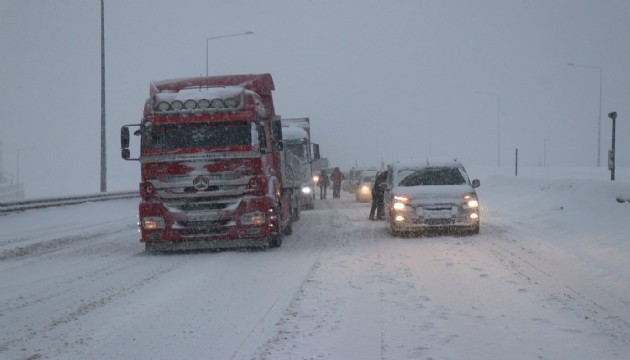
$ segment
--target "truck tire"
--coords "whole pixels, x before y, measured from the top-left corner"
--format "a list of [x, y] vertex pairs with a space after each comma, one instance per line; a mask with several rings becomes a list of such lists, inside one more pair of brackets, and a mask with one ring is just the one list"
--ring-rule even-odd
[[294, 221], [298, 221], [300, 219], [301, 215], [301, 207], [302, 207], [298, 202], [298, 207], [297, 205], [294, 209], [293, 215], [293, 219]]
[[284, 230], [284, 234], [287, 235], [291, 235], [293, 231], [292, 227], [293, 221], [293, 216], [290, 217], [292, 218], [290, 218], [286, 228]]
[[276, 225], [276, 229], [278, 229], [278, 233], [276, 235], [272, 235], [269, 239], [269, 248], [274, 248], [279, 247], [282, 245], [283, 239], [283, 231], [281, 226], [282, 224], [282, 216], [281, 209], [279, 208], [274, 208], [276, 214], [278, 214], [277, 217], [275, 225]]

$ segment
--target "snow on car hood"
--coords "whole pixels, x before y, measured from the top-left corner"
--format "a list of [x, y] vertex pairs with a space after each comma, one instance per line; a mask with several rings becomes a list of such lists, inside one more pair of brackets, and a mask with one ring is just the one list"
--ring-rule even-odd
[[474, 192], [473, 186], [466, 184], [464, 185], [429, 185], [405, 187], [401, 186], [397, 187], [392, 191], [395, 196], [399, 195], [408, 197], [412, 203], [415, 200], [420, 200], [425, 201], [430, 200], [434, 202], [462, 202], [465, 195]]

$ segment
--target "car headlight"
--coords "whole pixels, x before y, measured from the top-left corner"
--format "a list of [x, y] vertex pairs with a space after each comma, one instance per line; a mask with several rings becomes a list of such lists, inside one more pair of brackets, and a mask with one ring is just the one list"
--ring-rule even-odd
[[394, 196], [394, 200], [393, 207], [394, 210], [404, 210], [407, 203], [408, 205], [409, 201], [409, 198], [406, 196], [400, 195], [396, 195], [398, 196]]
[[467, 206], [471, 208], [475, 208], [479, 207], [478, 199], [477, 199], [476, 195], [471, 193], [464, 196], [465, 201]]
[[396, 202], [393, 204], [393, 208], [396, 210], [404, 210], [405, 206], [405, 204], [401, 202]]

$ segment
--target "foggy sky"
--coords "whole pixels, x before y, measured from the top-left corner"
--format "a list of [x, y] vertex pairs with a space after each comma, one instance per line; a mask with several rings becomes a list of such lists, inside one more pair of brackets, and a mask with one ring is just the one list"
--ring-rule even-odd
[[[456, 157], [468, 166], [497, 166], [499, 152], [502, 170], [513, 168], [515, 147], [519, 149], [519, 165], [535, 167], [543, 160], [544, 138], [547, 142], [547, 165], [551, 167], [595, 167], [600, 92], [598, 68], [567, 66], [569, 62], [603, 68], [601, 111], [601, 164], [604, 169], [612, 131], [608, 112], [617, 110], [617, 166], [630, 166], [630, 0], [505, 1], [305, 1], [105, 0], [108, 190], [136, 190], [140, 177], [138, 163], [120, 159], [119, 130], [123, 124], [138, 123], [151, 80], [198, 76], [206, 73], [206, 38], [249, 31], [254, 35], [209, 40], [209, 75], [271, 72], [276, 86], [274, 97], [277, 112], [284, 117], [310, 117], [313, 137], [332, 164], [346, 170], [355, 165], [378, 165], [401, 159], [433, 157]], [[15, 174], [18, 149], [34, 148], [20, 151], [20, 178], [29, 197], [98, 192], [100, 161], [100, 2], [79, 0], [0, 0], [0, 138], [4, 145], [4, 171]]]

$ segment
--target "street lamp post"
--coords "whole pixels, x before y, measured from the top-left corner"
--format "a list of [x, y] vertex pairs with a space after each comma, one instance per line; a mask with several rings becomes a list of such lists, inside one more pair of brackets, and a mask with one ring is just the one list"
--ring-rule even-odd
[[601, 167], [601, 118], [602, 96], [603, 69], [604, 68], [597, 66], [589, 65], [572, 63], [568, 63], [569, 66], [597, 69], [599, 70], [599, 101], [598, 120], [597, 143], [597, 167]]
[[247, 32], [225, 35], [210, 37], [206, 39], [206, 76], [208, 76], [209, 60], [209, 54], [208, 56], [209, 50], [209, 41], [211, 40], [228, 37], [238, 36], [245, 35], [250, 35], [254, 33], [251, 31], [247, 31]]
[[477, 91], [475, 92], [479, 94], [490, 95], [495, 96], [497, 101], [497, 167], [500, 168], [500, 162], [501, 164], [500, 157], [501, 159], [500, 153], [501, 145], [500, 140], [501, 136], [500, 123], [500, 98], [498, 94], [485, 92]]
[[611, 172], [611, 181], [615, 181], [615, 144], [616, 128], [616, 124], [617, 112], [612, 112], [608, 114], [608, 116], [612, 121], [612, 147], [609, 154], [609, 169]]
[[16, 198], [20, 197], [19, 196], [19, 170], [20, 156], [20, 152], [23, 151], [29, 150], [33, 150], [36, 148], [34, 147], [25, 147], [17, 149], [16, 164]]

